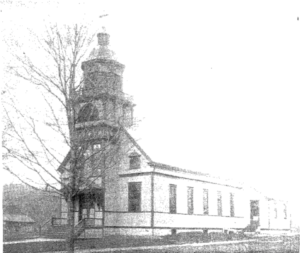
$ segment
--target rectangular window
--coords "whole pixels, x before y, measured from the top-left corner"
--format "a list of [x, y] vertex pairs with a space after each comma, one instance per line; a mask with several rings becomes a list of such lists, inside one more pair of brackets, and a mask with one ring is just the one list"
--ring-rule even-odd
[[194, 199], [193, 194], [194, 196], [193, 191], [193, 187], [188, 187], [187, 194], [188, 194], [187, 198], [188, 196], [188, 214], [193, 214], [194, 212]]
[[132, 183], [128, 183], [128, 211], [131, 212], [140, 212], [141, 210], [141, 182], [130, 182]]
[[176, 192], [176, 185], [170, 184], [169, 189], [169, 203], [170, 213], [175, 213], [177, 212], [176, 207], [177, 203], [176, 205], [176, 197], [177, 199]]
[[217, 206], [218, 210], [216, 211], [218, 211], [218, 215], [221, 216], [222, 216], [222, 195], [221, 191], [218, 191], [217, 194]]
[[287, 219], [287, 208], [285, 203], [284, 206], [284, 219]]
[[209, 213], [208, 197], [208, 189], [203, 189], [203, 211], [204, 215], [208, 215]]
[[234, 194], [232, 193], [230, 193], [230, 216], [233, 217], [235, 216], [235, 212], [234, 201]]
[[274, 210], [274, 218], [277, 219], [277, 207], [275, 205]]

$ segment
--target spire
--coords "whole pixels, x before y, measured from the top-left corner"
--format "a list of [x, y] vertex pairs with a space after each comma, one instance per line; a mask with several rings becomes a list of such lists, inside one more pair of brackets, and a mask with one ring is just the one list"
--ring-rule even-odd
[[97, 34], [98, 40], [98, 48], [94, 48], [90, 54], [88, 58], [88, 60], [97, 59], [114, 59], [114, 52], [108, 48], [109, 44], [109, 40], [110, 38], [109, 34], [105, 32], [102, 32]]

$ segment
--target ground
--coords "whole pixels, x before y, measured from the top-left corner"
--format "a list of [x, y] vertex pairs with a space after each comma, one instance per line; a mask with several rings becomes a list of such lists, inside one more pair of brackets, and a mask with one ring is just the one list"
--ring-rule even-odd
[[[231, 238], [223, 234], [217, 233], [212, 233], [208, 235], [204, 235], [200, 233], [184, 233], [174, 236], [167, 236], [153, 239], [149, 238], [138, 237], [113, 236], [102, 239], [76, 240], [76, 252], [161, 252], [234, 252], [298, 252], [299, 242], [300, 236], [262, 236], [258, 237], [233, 235]], [[64, 241], [45, 241], [41, 242], [20, 243], [10, 244], [4, 244], [4, 253], [15, 253], [19, 252], [28, 253], [46, 252], [57, 251], [62, 251], [66, 250]]]

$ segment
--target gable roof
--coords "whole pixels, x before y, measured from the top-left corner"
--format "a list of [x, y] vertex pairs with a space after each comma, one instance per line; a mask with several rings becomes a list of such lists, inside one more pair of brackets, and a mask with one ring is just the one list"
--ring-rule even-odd
[[[148, 161], [148, 162], [152, 162], [152, 160], [147, 154], [140, 146], [136, 141], [128, 132], [122, 125], [120, 128], [125, 134], [128, 138], [133, 144], [140, 152]], [[57, 170], [61, 173], [63, 172], [63, 168], [66, 166], [69, 161], [71, 157], [71, 151], [69, 151], [66, 156], [62, 162], [59, 166]]]
[[[127, 137], [141, 154], [145, 157], [148, 162], [148, 165], [154, 167], [165, 170], [169, 171], [174, 172], [184, 173], [192, 175], [203, 176], [216, 179], [220, 179], [227, 182], [229, 186], [230, 185], [233, 185], [238, 184], [240, 188], [248, 189], [250, 188], [244, 185], [240, 182], [234, 182], [230, 179], [223, 178], [213, 175], [206, 173], [198, 172], [200, 171], [189, 170], [161, 163], [156, 162], [152, 160], [136, 141], [122, 125], [120, 129], [124, 132]], [[71, 152], [69, 151], [57, 170], [62, 173], [63, 172], [63, 168], [66, 166], [69, 161], [71, 157]], [[260, 194], [264, 197], [270, 200], [274, 200], [274, 198], [265, 195], [255, 189], [254, 189], [256, 192]], [[285, 202], [285, 199], [280, 201]]]
[[[146, 159], [147, 160], [149, 165], [155, 167], [166, 170], [175, 172], [179, 172], [196, 175], [200, 176], [213, 177], [209, 174], [191, 170], [183, 169], [178, 167], [172, 166], [169, 165], [156, 162], [153, 161], [141, 147], [137, 142], [122, 125], [120, 128], [123, 131], [127, 137], [137, 149]], [[62, 173], [63, 169], [67, 164], [71, 157], [71, 152], [69, 151], [57, 170]]]

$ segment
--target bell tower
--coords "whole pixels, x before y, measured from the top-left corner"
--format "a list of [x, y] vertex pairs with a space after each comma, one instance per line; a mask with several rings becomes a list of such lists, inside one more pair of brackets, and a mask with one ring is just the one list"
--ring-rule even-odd
[[76, 124], [77, 138], [81, 141], [86, 141], [100, 139], [109, 139], [120, 126], [127, 128], [131, 127], [133, 123], [133, 109], [134, 105], [131, 97], [123, 93], [123, 82], [122, 77], [125, 66], [114, 59], [114, 53], [109, 48], [109, 34], [105, 33], [100, 33], [97, 35], [98, 39], [98, 47], [93, 49], [87, 61], [82, 63], [83, 77], [84, 82], [77, 99], [76, 118]]

